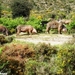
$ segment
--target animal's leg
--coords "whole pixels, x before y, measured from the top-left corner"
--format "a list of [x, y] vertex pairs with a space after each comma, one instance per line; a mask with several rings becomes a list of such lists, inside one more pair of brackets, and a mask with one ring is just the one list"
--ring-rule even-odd
[[29, 34], [32, 35], [32, 30], [29, 30]]
[[29, 35], [29, 31], [27, 31], [28, 36]]
[[61, 34], [61, 31], [59, 29], [58, 34]]
[[50, 30], [50, 28], [47, 28], [46, 31], [48, 34]]
[[8, 32], [6, 31], [5, 35], [6, 33], [6, 36], [8, 36]]
[[17, 31], [17, 35], [19, 35], [20, 31], [18, 29]]
[[62, 29], [60, 28], [58, 28], [58, 34], [63, 34], [61, 33]]
[[58, 34], [63, 34], [61, 33], [62, 29], [62, 24], [59, 24], [58, 29]]
[[8, 32], [7, 28], [5, 32], [6, 36], [8, 36]]

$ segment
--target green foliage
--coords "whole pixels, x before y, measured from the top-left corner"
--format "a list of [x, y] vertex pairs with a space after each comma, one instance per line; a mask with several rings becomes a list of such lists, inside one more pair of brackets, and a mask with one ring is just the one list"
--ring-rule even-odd
[[70, 26], [69, 24], [70, 29], [75, 29], [75, 21], [73, 20], [70, 24]]
[[23, 17], [15, 18], [16, 19], [8, 18], [2, 17], [4, 18], [0, 18], [0, 24], [2, 24], [7, 27], [7, 28], [11, 34], [15, 32], [17, 30], [15, 30], [17, 26], [17, 25], [21, 24], [25, 24], [25, 21]]
[[37, 28], [35, 29], [39, 32], [43, 31], [43, 27], [40, 25], [41, 19], [36, 18], [32, 16], [31, 15], [29, 19], [26, 23], [27, 25], [31, 25], [35, 28]]
[[50, 69], [50, 60], [53, 55], [56, 54], [56, 47], [52, 47], [50, 44], [40, 43], [41, 44], [37, 44], [35, 47], [36, 52], [34, 53], [36, 53], [35, 60], [34, 59], [30, 59], [25, 65], [26, 65], [25, 72], [25, 74], [30, 75], [42, 75], [51, 74]]
[[31, 58], [33, 58], [35, 54], [35, 52], [32, 47], [26, 44], [10, 44], [10, 47], [9, 45], [5, 45], [3, 48], [2, 53], [0, 55], [0, 71], [3, 71], [4, 74], [5, 70], [8, 70], [6, 72], [10, 71], [10, 75], [12, 74], [15, 75], [25, 75], [23, 74], [25, 65], [24, 63]]
[[[38, 44], [33, 47], [29, 46], [25, 44], [12, 44], [9, 46], [5, 46], [3, 50], [2, 49], [3, 53], [2, 52], [1, 57], [2, 61], [1, 61], [0, 62], [2, 62], [3, 62], [2, 65], [1, 63], [0, 65], [1, 67], [4, 63], [5, 64], [5, 67], [6, 66], [5, 62], [4, 62], [3, 61], [8, 60], [11, 62], [7, 62], [9, 63], [6, 69], [10, 68], [8, 69], [10, 70], [11, 68], [14, 72], [14, 74], [16, 74], [21, 75], [21, 71], [22, 73], [22, 69], [24, 69], [24, 74], [23, 73], [22, 75], [25, 75], [25, 74], [28, 75], [74, 75], [75, 73], [75, 63], [74, 65], [75, 61], [75, 45], [72, 41], [72, 43], [68, 42], [70, 43], [66, 43], [58, 47], [52, 46], [49, 44], [42, 43]], [[24, 62], [22, 61], [20, 60], [24, 60]], [[22, 50], [23, 52], [21, 55]], [[24, 58], [19, 57], [21, 56]]]
[[24, 65], [26, 66], [25, 70], [25, 74], [28, 75], [41, 75], [50, 74], [48, 71], [48, 74], [46, 69], [49, 68], [49, 66], [48, 68], [49, 64], [45, 62], [41, 62], [34, 60], [30, 60]]
[[12, 14], [14, 18], [17, 17], [23, 17], [21, 16], [26, 17], [28, 17], [30, 15], [30, 11], [32, 8], [31, 2], [30, 4], [28, 1], [24, 0], [13, 0], [11, 4], [11, 6]]
[[73, 19], [72, 22], [68, 25], [66, 25], [67, 28], [69, 33], [70, 33], [74, 30], [75, 33], [75, 21]]
[[0, 35], [0, 44], [3, 44], [7, 42], [7, 41], [4, 35]]
[[75, 45], [71, 44], [65, 44], [59, 48], [59, 52], [58, 50], [55, 60], [56, 58], [55, 63], [55, 65], [53, 67], [55, 66], [57, 70], [56, 71], [57, 74], [66, 75], [73, 75], [73, 71], [75, 71], [74, 67], [75, 67], [74, 63], [75, 61], [74, 57], [75, 55], [75, 48], [74, 47]]
[[3, 72], [4, 73], [8, 71], [9, 70], [5, 67], [8, 65], [8, 61], [5, 61], [0, 59], [0, 72]]
[[0, 50], [0, 54], [2, 52], [3, 48], [1, 46]]
[[3, 44], [12, 42], [14, 37], [13, 36], [9, 37], [3, 36], [5, 35], [0, 35], [0, 44]]
[[56, 54], [57, 50], [56, 52], [56, 47], [53, 47], [49, 44], [42, 43], [38, 44], [36, 48], [37, 50], [37, 54], [43, 55], [43, 57], [46, 56], [51, 56], [51, 54]]
[[75, 58], [74, 60], [75, 54], [75, 47], [74, 49], [75, 44], [68, 43], [66, 44], [65, 44], [59, 47], [54, 47], [50, 45], [46, 44], [38, 44], [36, 50], [36, 59], [35, 60], [33, 59], [29, 60], [25, 65], [26, 65], [25, 72], [25, 74], [30, 75], [47, 75], [45, 74], [50, 75], [71, 75], [75, 74], [75, 68], [74, 70], [75, 64], [74, 65], [75, 61]]
[[16, 31], [16, 27], [19, 25], [27, 25], [25, 24], [30, 25], [31, 25], [35, 28], [37, 28], [35, 29], [39, 32], [42, 32], [44, 28], [40, 25], [41, 19], [36, 18], [32, 16], [31, 16], [27, 22], [25, 19], [26, 18], [21, 17], [13, 19], [11, 18], [4, 18], [6, 17], [0, 18], [0, 24], [2, 24], [8, 28], [6, 29], [8, 29], [10, 34], [17, 32]]

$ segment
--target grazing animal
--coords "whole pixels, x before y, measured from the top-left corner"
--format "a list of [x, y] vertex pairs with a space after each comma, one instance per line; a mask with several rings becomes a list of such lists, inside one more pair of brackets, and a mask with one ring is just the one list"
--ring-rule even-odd
[[67, 24], [71, 23], [71, 20], [63, 19], [59, 21], [63, 23], [63, 24]]
[[32, 33], [32, 34], [36, 34], [37, 32], [37, 31], [34, 27]]
[[55, 20], [54, 21], [48, 22], [46, 28], [46, 32], [48, 32], [49, 34], [50, 29], [58, 29], [58, 33], [61, 34], [62, 29], [65, 28], [65, 27], [62, 22], [59, 22]]
[[7, 36], [8, 36], [8, 30], [5, 26], [1, 25], [0, 26], [0, 32]]
[[20, 32], [26, 32], [31, 35], [31, 34], [36, 33], [37, 33], [36, 29], [30, 25], [19, 25], [16, 27], [17, 33], [18, 36]]

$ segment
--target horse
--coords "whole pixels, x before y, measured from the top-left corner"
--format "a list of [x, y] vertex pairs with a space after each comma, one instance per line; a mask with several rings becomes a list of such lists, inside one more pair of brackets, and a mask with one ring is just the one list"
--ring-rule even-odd
[[7, 36], [8, 36], [8, 29], [6, 27], [1, 24], [0, 25], [0, 32]]
[[50, 29], [58, 29], [58, 34], [62, 34], [61, 31], [65, 28], [66, 28], [63, 23], [55, 20], [54, 21], [48, 22], [46, 28], [46, 32], [48, 32], [49, 34]]
[[36, 29], [30, 25], [19, 25], [16, 27], [17, 33], [18, 36], [20, 32], [26, 32], [31, 35], [32, 34], [37, 33]]

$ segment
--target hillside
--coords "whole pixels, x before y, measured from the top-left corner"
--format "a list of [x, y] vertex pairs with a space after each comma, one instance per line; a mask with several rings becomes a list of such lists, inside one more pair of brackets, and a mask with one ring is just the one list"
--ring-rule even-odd
[[[70, 15], [75, 12], [75, 0], [28, 0], [33, 5], [33, 9], [32, 9], [34, 11], [34, 13], [42, 13], [43, 14], [43, 13], [49, 13], [48, 15], [51, 16], [51, 15], [59, 15], [61, 18], [65, 18], [65, 15], [67, 15], [68, 18], [68, 15]], [[8, 10], [9, 9], [11, 10], [9, 5], [10, 5], [11, 2], [11, 0], [4, 0], [2, 1], [2, 8], [3, 8], [3, 10]], [[50, 14], [52, 14], [50, 15]], [[69, 14], [67, 15], [67, 14]], [[62, 16], [61, 16], [62, 15]]]

